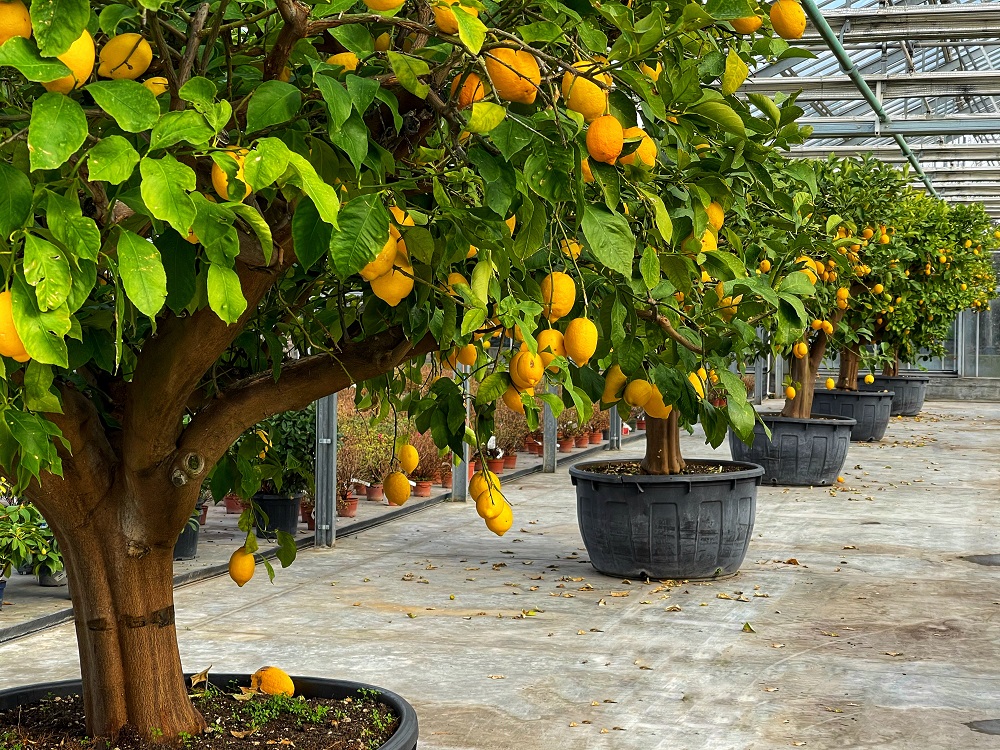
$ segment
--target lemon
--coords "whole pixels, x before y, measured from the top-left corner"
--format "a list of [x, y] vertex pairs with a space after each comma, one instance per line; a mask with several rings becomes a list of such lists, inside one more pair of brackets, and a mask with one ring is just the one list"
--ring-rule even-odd
[[591, 122], [601, 117], [606, 112], [608, 105], [608, 92], [595, 82], [592, 78], [596, 79], [606, 85], [611, 85], [611, 78], [608, 74], [591, 74], [595, 70], [598, 66], [594, 63], [586, 61], [578, 61], [571, 66], [576, 70], [591, 75], [591, 79], [569, 71], [564, 72], [561, 86], [562, 94], [568, 108], [583, 115], [586, 122]]
[[411, 491], [410, 483], [406, 476], [401, 472], [393, 472], [386, 477], [383, 482], [383, 488], [385, 497], [390, 505], [401, 506], [409, 499]]
[[663, 419], [668, 418], [673, 409], [672, 405], [665, 404], [662, 394], [654, 385], [649, 401], [642, 407], [648, 417]]
[[770, 12], [770, 18], [774, 31], [785, 40], [801, 39], [806, 26], [806, 19], [805, 14], [798, 0], [778, 0], [772, 6]]
[[596, 325], [590, 320], [586, 318], [575, 318], [567, 326], [564, 338], [566, 354], [580, 367], [585, 366], [596, 351], [598, 342], [598, 330]]
[[375, 259], [362, 268], [359, 273], [366, 280], [371, 281], [390, 272], [397, 253], [397, 241], [390, 232], [389, 238]]
[[696, 372], [689, 373], [688, 379], [698, 396], [703, 399], [705, 398], [704, 378], [703, 378]]
[[139, 33], [124, 33], [111, 38], [101, 49], [98, 75], [106, 78], [119, 79], [135, 79], [144, 74], [149, 67], [152, 60], [152, 50], [149, 44]]
[[871, 374], [867, 374], [864, 379], [865, 384], [870, 384], [874, 383], [875, 377]]
[[794, 400], [797, 394], [796, 390], [793, 386], [788, 386], [785, 390], [785, 394], [786, 398], [790, 400]]
[[629, 406], [642, 408], [645, 404], [649, 402], [652, 396], [653, 387], [649, 382], [644, 379], [637, 379], [628, 383], [624, 392], [624, 400]]
[[284, 695], [288, 697], [293, 697], [295, 692], [293, 682], [289, 675], [279, 668], [271, 666], [265, 666], [255, 672], [251, 677], [251, 687], [269, 695]]
[[[252, 191], [251, 187], [245, 182], [244, 171], [245, 156], [249, 153], [246, 149], [231, 148], [227, 150], [227, 157], [235, 161], [237, 166], [236, 180], [244, 186], [244, 195], [242, 200], [246, 199]], [[225, 200], [230, 200], [228, 175], [224, 169], [213, 160], [212, 175], [212, 182], [217, 194]]]
[[456, 297], [461, 297], [455, 287], [460, 284], [463, 284], [469, 286], [468, 280], [460, 273], [456, 272], [448, 273], [447, 280], [447, 286], [449, 294]]
[[717, 231], [722, 229], [724, 222], [724, 217], [725, 213], [723, 208], [719, 203], [712, 201], [706, 209], [706, 212], [708, 216], [709, 222]]
[[387, 32], [383, 32], [374, 40], [374, 50], [380, 52], [384, 52], [389, 49], [391, 42], [391, 35]]
[[32, 36], [32, 28], [29, 11], [21, 0], [14, 0], [10, 2], [0, 2], [0, 46], [10, 39], [16, 36], [28, 39]]
[[587, 129], [586, 142], [589, 157], [596, 161], [613, 165], [621, 153], [623, 148], [624, 131], [618, 119], [612, 115], [604, 115], [596, 118]]
[[542, 360], [543, 365], [553, 372], [557, 371], [557, 368], [548, 367], [557, 356], [566, 357], [567, 353], [564, 341], [564, 335], [559, 331], [555, 329], [545, 329], [538, 334], [536, 341], [538, 352]]
[[825, 382], [825, 385], [828, 390], [834, 390], [835, 388], [835, 382], [833, 378], [827, 378]]
[[484, 491], [476, 498], [476, 510], [480, 517], [488, 521], [495, 518], [500, 515], [508, 504], [505, 498], [499, 490], [494, 489], [491, 491]]
[[469, 494], [474, 500], [478, 500], [481, 495], [489, 490], [498, 491], [501, 487], [501, 483], [499, 477], [494, 473], [486, 469], [475, 473], [469, 483]]
[[402, 446], [399, 451], [398, 458], [403, 471], [408, 474], [412, 473], [416, 468], [419, 462], [419, 454], [417, 450], [413, 445], [408, 443]]
[[457, 356], [457, 361], [462, 364], [470, 367], [476, 364], [478, 356], [478, 351], [475, 345], [470, 343], [459, 348]]
[[[448, 7], [456, 4], [459, 0], [438, 0], [442, 5], [434, 5], [433, 10], [436, 24], [441, 31], [447, 34], [454, 34], [458, 33], [458, 22], [454, 12]], [[471, 15], [478, 17], [479, 11], [477, 8], [462, 5], [461, 10]]]
[[404, 4], [405, 0], [364, 0], [364, 4], [371, 10], [377, 12], [383, 12], [396, 10]]
[[574, 239], [562, 239], [560, 242], [560, 250], [563, 255], [574, 260], [578, 259], [582, 252], [582, 245]]
[[486, 525], [489, 530], [501, 537], [513, 526], [513, 514], [512, 509], [509, 503], [505, 501], [502, 509], [499, 515], [486, 521]]
[[253, 577], [255, 570], [255, 562], [254, 555], [246, 551], [245, 547], [241, 546], [231, 555], [228, 566], [229, 574], [233, 581], [240, 587], [244, 585]]
[[529, 104], [534, 102], [541, 80], [541, 74], [537, 59], [529, 52], [502, 47], [493, 49], [486, 53], [485, 67], [499, 98], [508, 101]]
[[[395, 220], [395, 223], [401, 226], [414, 226], [414, 220], [409, 214], [396, 206], [391, 206], [389, 210]], [[390, 233], [397, 241], [401, 240], [401, 233], [395, 225], [390, 224]]]
[[557, 271], [549, 274], [541, 281], [540, 288], [542, 295], [543, 313], [547, 319], [554, 322], [569, 313], [575, 304], [576, 296], [576, 288], [574, 280], [568, 275], [562, 272]]
[[326, 60], [327, 64], [343, 67], [346, 72], [353, 72], [357, 70], [360, 61], [357, 55], [352, 52], [345, 52], [332, 55]]
[[503, 403], [513, 412], [521, 414], [525, 414], [525, 407], [521, 399], [521, 392], [512, 385], [509, 385], [502, 396]]
[[374, 294], [392, 307], [396, 306], [411, 293], [414, 287], [413, 268], [405, 254], [397, 250], [394, 266], [391, 271], [371, 281], [370, 285]]
[[512, 357], [509, 367], [509, 373], [512, 381], [517, 388], [522, 390], [533, 389], [542, 379], [545, 367], [541, 357], [526, 350], [517, 353]]
[[730, 20], [730, 23], [736, 32], [743, 35], [752, 34], [762, 27], [763, 20], [757, 15]]
[[647, 167], [651, 167], [656, 163], [657, 149], [656, 144], [648, 134], [640, 128], [636, 127], [631, 127], [624, 130], [623, 137], [627, 139], [641, 136], [640, 146], [634, 151], [618, 160], [620, 164], [630, 165], [635, 164], [637, 159], [643, 165]]
[[85, 29], [80, 36], [58, 59], [66, 65], [72, 71], [70, 75], [42, 84], [48, 91], [66, 94], [80, 87], [91, 75], [95, 61], [95, 47], [93, 39], [89, 32]]
[[143, 85], [157, 97], [170, 90], [167, 79], [164, 77], [152, 77], [143, 81]]

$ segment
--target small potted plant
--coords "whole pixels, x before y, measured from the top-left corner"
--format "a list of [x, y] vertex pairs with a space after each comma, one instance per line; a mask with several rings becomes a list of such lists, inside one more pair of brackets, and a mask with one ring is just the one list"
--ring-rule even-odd
[[410, 476], [415, 481], [414, 497], [430, 497], [433, 483], [435, 479], [439, 474], [441, 467], [441, 458], [439, 450], [435, 444], [430, 433], [415, 433], [410, 436], [410, 443], [418, 452], [418, 462]]
[[504, 469], [504, 451], [500, 448], [495, 446], [493, 447], [487, 447], [482, 450], [486, 460], [487, 469], [495, 474], [499, 475], [503, 473]]
[[557, 419], [557, 425], [559, 432], [558, 442], [559, 452], [566, 453], [571, 453], [575, 445], [575, 438], [578, 428], [578, 420], [575, 408], [568, 408], [563, 410]]
[[314, 493], [315, 440], [315, 407], [311, 405], [305, 409], [278, 415], [261, 424], [244, 438], [250, 447], [243, 449], [250, 452], [257, 450], [260, 487], [253, 497], [258, 533], [269, 539], [277, 530], [294, 535], [298, 529], [301, 513], [300, 504], [303, 497]]
[[37, 508], [29, 504], [18, 504], [6, 505], [0, 504], [0, 602], [2, 602], [7, 579], [12, 570], [26, 566], [35, 574], [46, 572], [53, 574], [63, 570], [63, 562], [51, 532]]
[[359, 499], [355, 493], [356, 479], [361, 467], [361, 452], [358, 445], [355, 441], [341, 437], [337, 450], [336, 483], [336, 512], [339, 517], [352, 518], [356, 516]]
[[450, 490], [453, 486], [453, 454], [449, 451], [439, 455], [439, 462], [438, 475], [442, 488]]
[[609, 436], [610, 422], [610, 415], [608, 411], [602, 410], [595, 406], [594, 415], [590, 423], [591, 430], [590, 439], [591, 444], [599, 444]]
[[494, 420], [495, 443], [498, 448], [503, 451], [503, 469], [515, 469], [517, 464], [517, 452], [524, 449], [525, 443], [529, 432], [526, 417], [505, 407], [497, 408]]

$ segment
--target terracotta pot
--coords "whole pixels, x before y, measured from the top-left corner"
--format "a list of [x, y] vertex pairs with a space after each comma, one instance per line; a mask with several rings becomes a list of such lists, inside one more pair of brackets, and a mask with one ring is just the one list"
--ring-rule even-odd
[[539, 456], [543, 454], [544, 447], [542, 443], [536, 443], [530, 446], [530, 453], [533, 455]]
[[431, 495], [432, 482], [424, 480], [417, 480], [415, 484], [414, 497], [430, 497]]
[[355, 482], [353, 486], [353, 494], [360, 498], [366, 494], [367, 485], [361, 482]]
[[564, 438], [558, 442], [559, 452], [564, 453], [571, 453], [575, 446], [575, 439], [571, 438]]
[[595, 445], [599, 444], [603, 441], [603, 436], [601, 431], [595, 431], [590, 433], [589, 439], [590, 444]]
[[517, 464], [517, 453], [512, 453], [503, 457], [503, 461], [504, 469], [515, 469]]
[[302, 522], [306, 524], [308, 529], [314, 531], [315, 529], [315, 505], [306, 505], [304, 504], [300, 506], [300, 510]]
[[441, 486], [446, 489], [452, 488], [453, 484], [453, 476], [451, 472], [443, 474], [441, 478]]
[[207, 522], [207, 518], [209, 506], [209, 502], [205, 502], [201, 509], [201, 513], [199, 519], [199, 525], [204, 526]]
[[482, 469], [482, 465], [480, 459], [474, 459], [471, 464], [473, 472], [477, 472]]
[[576, 448], [583, 448], [589, 446], [590, 442], [589, 435], [583, 434], [575, 437], [575, 444]]
[[645, 430], [646, 428], [646, 421], [643, 419], [637, 420], [635, 429], [640, 430]]
[[[359, 499], [350, 495], [346, 500], [342, 498], [338, 498], [337, 507], [337, 517], [354, 518], [357, 512]], [[313, 517], [310, 529], [314, 529], [315, 525], [315, 520]]]
[[502, 474], [504, 467], [504, 458], [487, 458], [487, 469], [497, 475]]
[[476, 470], [475, 464], [474, 463], [470, 463], [469, 465], [468, 463], [468, 479], [471, 481]]
[[383, 487], [382, 483], [374, 483], [367, 486], [366, 491], [367, 499], [371, 501], [382, 501], [384, 497]]
[[243, 503], [239, 496], [234, 493], [230, 493], [225, 496], [223, 502], [226, 510], [226, 514], [238, 514], [242, 513], [243, 507]]

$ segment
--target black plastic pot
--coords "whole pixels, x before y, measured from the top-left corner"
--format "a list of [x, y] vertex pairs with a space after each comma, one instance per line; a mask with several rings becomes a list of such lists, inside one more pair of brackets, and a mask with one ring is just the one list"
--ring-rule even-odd
[[754, 525], [756, 493], [764, 469], [753, 464], [701, 460], [697, 462], [731, 469], [717, 474], [658, 476], [595, 473], [589, 469], [621, 462], [589, 462], [571, 466], [569, 471], [577, 492], [578, 519], [583, 539], [593, 565], [600, 573], [620, 577], [646, 577], [664, 579], [702, 579], [730, 575], [737, 572], [745, 557]]
[[259, 515], [255, 520], [255, 524], [259, 533], [265, 537], [274, 537], [276, 531], [282, 531], [294, 535], [297, 531], [300, 515], [300, 495], [295, 497], [259, 494], [253, 497], [254, 502], [266, 516], [266, 522]]
[[200, 527], [196, 522], [193, 526], [189, 521], [184, 527], [175, 544], [173, 556], [175, 560], [189, 560], [194, 559], [197, 555]]
[[865, 383], [862, 376], [858, 381], [858, 388], [862, 391], [889, 391], [893, 392], [891, 416], [916, 416], [922, 411], [930, 376], [875, 376], [874, 382], [870, 384]]
[[7, 583], [7, 579], [0, 579], [0, 613], [2, 613], [2, 609], [4, 593]]
[[[852, 429], [857, 422], [853, 419], [815, 414], [811, 419], [801, 419], [771, 414], [760, 414], [760, 421], [755, 425], [753, 442], [748, 447], [730, 430], [729, 443], [734, 460], [756, 463], [764, 468], [763, 483], [775, 485], [804, 486], [823, 486], [835, 483], [847, 456]], [[771, 439], [765, 434], [764, 425], [771, 431]]]
[[894, 393], [890, 391], [857, 391], [823, 390], [817, 389], [814, 396], [813, 409], [815, 413], [835, 415], [854, 419], [858, 423], [851, 429], [851, 441], [856, 442], [880, 441], [884, 435], [889, 422]]
[[[321, 678], [292, 676], [297, 694], [310, 698], [342, 699], [356, 694], [362, 689], [378, 691], [381, 699], [393, 709], [400, 718], [400, 724], [394, 735], [377, 750], [416, 750], [418, 737], [418, 719], [415, 711], [409, 703], [397, 694], [371, 685], [350, 681]], [[7, 710], [23, 704], [36, 702], [50, 696], [65, 696], [79, 694], [83, 688], [80, 680], [68, 680], [20, 687], [0, 691], [0, 710]], [[246, 674], [221, 674], [209, 674], [209, 681], [217, 687], [225, 689], [234, 682], [249, 687], [251, 677]]]

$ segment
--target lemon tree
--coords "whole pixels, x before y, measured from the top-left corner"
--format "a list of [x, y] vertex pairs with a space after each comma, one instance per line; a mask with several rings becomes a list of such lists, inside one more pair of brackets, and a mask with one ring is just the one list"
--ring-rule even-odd
[[[794, 99], [734, 96], [755, 63], [796, 53], [749, 0], [603, 2], [535, 0], [512, 5], [478, 0], [274, 1], [164, 4], [157, 0], [16, 0], [0, 3], [0, 185], [0, 353], [2, 360], [0, 464], [16, 489], [44, 510], [66, 555], [77, 617], [90, 735], [112, 735], [125, 724], [166, 739], [203, 730], [204, 722], [185, 695], [174, 625], [171, 551], [208, 475], [216, 495], [251, 484], [270, 454], [253, 425], [356, 383], [361, 406], [407, 415], [442, 448], [484, 444], [500, 399], [537, 422], [543, 404], [588, 416], [594, 401], [642, 407], [651, 419], [645, 472], [680, 472], [679, 428], [701, 422], [716, 445], [729, 427], [748, 438], [756, 418], [736, 372], [756, 346], [756, 326], [772, 327], [789, 347], [805, 323], [801, 301], [818, 293], [803, 275], [759, 274], [754, 237], [796, 243], [805, 204], [817, 201], [815, 174], [782, 158], [778, 150], [802, 139]], [[496, 534], [511, 528], [511, 506], [492, 501], [481, 513]], [[400, 503], [410, 491], [397, 456], [385, 491]], [[779, 32], [796, 37], [796, 8], [782, 6]], [[232, 562], [236, 579], [247, 581], [249, 544]], [[231, 460], [230, 446], [249, 429], [245, 461]], [[462, 379], [478, 381], [470, 424]], [[433, 352], [432, 384], [422, 367]]]

